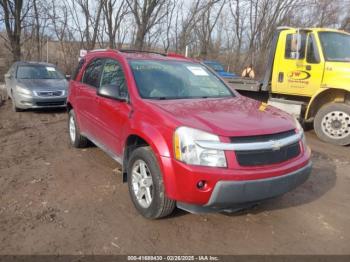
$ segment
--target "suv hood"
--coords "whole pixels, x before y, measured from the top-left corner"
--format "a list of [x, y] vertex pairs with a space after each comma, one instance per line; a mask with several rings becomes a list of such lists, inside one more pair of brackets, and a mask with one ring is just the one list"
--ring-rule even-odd
[[67, 80], [63, 79], [18, 79], [17, 82], [24, 87], [25, 87], [31, 90], [37, 90], [35, 91], [46, 90], [67, 90], [68, 84]]
[[178, 121], [179, 125], [191, 127], [216, 134], [222, 136], [248, 136], [270, 134], [288, 131], [294, 129], [295, 125], [292, 117], [278, 109], [270, 106], [264, 106], [260, 109], [261, 102], [250, 99], [239, 95], [238, 97], [213, 99], [199, 99], [156, 101], [149, 102], [155, 107], [165, 112], [174, 119]]

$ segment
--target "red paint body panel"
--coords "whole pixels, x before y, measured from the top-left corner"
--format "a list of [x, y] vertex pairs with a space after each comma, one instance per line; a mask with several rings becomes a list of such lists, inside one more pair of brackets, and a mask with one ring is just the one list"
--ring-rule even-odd
[[[230, 98], [208, 99], [193, 99], [158, 101], [142, 99], [139, 95], [131, 69], [128, 63], [128, 59], [176, 60], [197, 63], [196, 61], [173, 55], [169, 57], [154, 54], [132, 53], [121, 53], [113, 50], [90, 52], [85, 58], [85, 63], [75, 79], [70, 81], [68, 104], [75, 109], [79, 127], [82, 133], [92, 137], [105, 149], [122, 158], [128, 136], [137, 135], [147, 142], [153, 150], [156, 156], [163, 175], [166, 193], [169, 198], [183, 202], [201, 205], [207, 203], [216, 183], [223, 180], [255, 180], [284, 175], [299, 169], [308, 164], [310, 157], [310, 151], [301, 145], [302, 150], [298, 157], [279, 164], [255, 167], [242, 167], [237, 163], [234, 151], [225, 151], [228, 168], [217, 168], [187, 165], [174, 159], [173, 146], [173, 137], [175, 129], [181, 126], [191, 127], [218, 135], [222, 142], [230, 142], [229, 137], [242, 136], [253, 136], [277, 133], [294, 129], [295, 125], [291, 116], [275, 108], [267, 107], [264, 111], [259, 110], [261, 103], [242, 96], [235, 92], [236, 97]], [[130, 103], [122, 102], [97, 96], [96, 90], [79, 82], [86, 67], [96, 57], [106, 57], [117, 60], [122, 66], [124, 72], [130, 98]], [[199, 190], [196, 186], [199, 180], [206, 180], [207, 184], [205, 190]]]

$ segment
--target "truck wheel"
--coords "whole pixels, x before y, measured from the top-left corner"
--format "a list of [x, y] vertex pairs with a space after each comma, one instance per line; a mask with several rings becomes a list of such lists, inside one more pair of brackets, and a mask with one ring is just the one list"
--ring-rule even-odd
[[350, 106], [346, 104], [342, 103], [331, 103], [324, 106], [318, 111], [314, 120], [314, 128], [317, 135], [321, 140], [334, 144], [339, 145], [345, 146], [350, 144]]
[[175, 201], [168, 199], [165, 192], [162, 176], [155, 156], [150, 147], [141, 147], [134, 150], [131, 155], [128, 164], [127, 172], [128, 176], [128, 186], [130, 195], [133, 203], [137, 210], [146, 218], [153, 219], [161, 218], [171, 214], [175, 207]]
[[70, 141], [72, 146], [76, 148], [82, 148], [87, 147], [88, 143], [88, 142], [87, 138], [86, 138], [80, 134], [80, 131], [76, 121], [76, 117], [73, 109], [69, 111], [68, 124], [69, 135]]

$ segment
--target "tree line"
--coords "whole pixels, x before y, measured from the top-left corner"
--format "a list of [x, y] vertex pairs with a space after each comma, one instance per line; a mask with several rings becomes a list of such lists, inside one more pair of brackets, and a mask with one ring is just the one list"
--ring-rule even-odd
[[[0, 0], [0, 30], [5, 33], [0, 35], [4, 39], [6, 48], [10, 51], [13, 62], [23, 59], [23, 46], [30, 50], [26, 59], [43, 60], [43, 47], [49, 39], [57, 41], [63, 58], [78, 55], [73, 53], [70, 44], [80, 49], [109, 48], [120, 48], [126, 45], [135, 49], [146, 50], [153, 49], [165, 52], [171, 51], [183, 54], [187, 48], [191, 56], [200, 58], [219, 59], [233, 70], [238, 70], [247, 63], [260, 65], [264, 63], [268, 48], [276, 28], [280, 26], [313, 27], [330, 27], [346, 30], [350, 30], [350, 0], [336, 0], [332, 1], [324, 0], [59, 0]], [[61, 62], [67, 67], [71, 67], [71, 60]]]

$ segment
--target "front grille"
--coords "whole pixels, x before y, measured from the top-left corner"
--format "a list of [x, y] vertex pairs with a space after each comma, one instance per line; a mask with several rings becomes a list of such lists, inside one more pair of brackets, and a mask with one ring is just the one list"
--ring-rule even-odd
[[295, 134], [295, 130], [291, 130], [287, 131], [273, 134], [261, 135], [256, 136], [238, 137], [232, 137], [230, 138], [231, 142], [236, 143], [246, 143], [261, 142], [265, 142], [273, 140], [277, 140], [281, 139], [286, 138]]
[[61, 106], [65, 105], [65, 101], [51, 101], [49, 102], [36, 102], [36, 105], [39, 106]]
[[37, 92], [37, 95], [43, 97], [54, 97], [61, 96], [63, 95], [63, 91], [41, 91]]
[[[280, 163], [291, 159], [297, 157], [300, 153], [300, 147], [299, 142], [298, 142], [282, 147], [278, 150], [272, 149], [257, 150], [243, 151], [235, 151], [237, 162], [242, 166], [253, 166], [268, 165]], [[246, 137], [237, 137], [231, 138], [231, 141], [235, 143], [249, 143], [260, 142], [275, 141], [294, 135], [296, 131], [293, 130], [289, 131], [280, 133], [267, 135]]]

